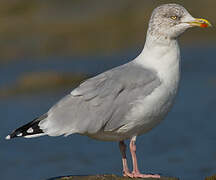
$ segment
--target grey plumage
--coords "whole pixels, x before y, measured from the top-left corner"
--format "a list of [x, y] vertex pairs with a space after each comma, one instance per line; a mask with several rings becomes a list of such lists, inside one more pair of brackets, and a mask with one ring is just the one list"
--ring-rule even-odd
[[107, 133], [114, 137], [107, 139], [116, 141], [131, 138], [151, 130], [155, 126], [164, 118], [170, 109], [173, 103], [178, 90], [178, 86], [180, 77], [180, 70], [179, 66], [180, 56], [179, 48], [177, 40], [178, 36], [190, 27], [204, 25], [210, 25], [209, 21], [202, 19], [196, 19], [191, 16], [185, 8], [177, 4], [166, 4], [158, 7], [154, 10], [150, 19], [147, 33], [145, 46], [140, 56], [129, 63], [110, 70], [88, 80], [83, 83], [49, 110], [43, 118], [39, 118], [15, 130], [12, 134], [7, 136], [7, 139], [19, 136], [30, 137], [47, 134], [51, 136], [66, 135], [77, 133], [86, 135], [103, 140], [107, 138], [102, 138], [103, 133]]
[[160, 81], [155, 72], [149, 69], [148, 70], [141, 67], [132, 62], [118, 67], [117, 67], [90, 79], [84, 82], [69, 95], [65, 97], [53, 107], [49, 110], [47, 119], [42, 120], [39, 124], [43, 131], [49, 135], [54, 136], [63, 134], [68, 135], [73, 133], [88, 134], [94, 134], [100, 131], [114, 131], [123, 126], [127, 123], [125, 117], [128, 111], [133, 107], [133, 103], [140, 97], [144, 97], [151, 93], [154, 89], [160, 85]]
[[[61, 100], [54, 106], [42, 117], [25, 125], [6, 137], [8, 139], [19, 136], [29, 137], [44, 135], [56, 136], [77, 133], [101, 140], [118, 141], [122, 157], [123, 175], [132, 178], [160, 178], [160, 175], [144, 174], [140, 173], [137, 162], [136, 151], [136, 137], [147, 132], [160, 123], [165, 117], [173, 105], [178, 89], [180, 77], [180, 53], [177, 38], [187, 29], [194, 26], [207, 27], [212, 25], [207, 20], [195, 18], [190, 15], [184, 7], [176, 4], [165, 4], [155, 9], [152, 14], [149, 24], [144, 48], [141, 54], [131, 62], [105, 72], [84, 82], [68, 95]], [[130, 173], [127, 163], [125, 139], [130, 139], [130, 149], [132, 157], [133, 167], [133, 171]]]

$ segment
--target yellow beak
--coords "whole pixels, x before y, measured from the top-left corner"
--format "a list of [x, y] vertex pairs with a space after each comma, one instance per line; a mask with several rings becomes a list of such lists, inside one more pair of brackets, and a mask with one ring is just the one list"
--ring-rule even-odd
[[193, 21], [188, 22], [188, 24], [193, 25], [191, 26], [196, 26], [204, 28], [209, 27], [211, 27], [212, 26], [210, 22], [208, 20], [201, 18], [195, 18], [195, 20]]

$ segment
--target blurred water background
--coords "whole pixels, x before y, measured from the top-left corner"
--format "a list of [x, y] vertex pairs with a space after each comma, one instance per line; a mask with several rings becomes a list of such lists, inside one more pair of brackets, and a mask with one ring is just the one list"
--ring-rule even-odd
[[[117, 143], [96, 141], [83, 136], [75, 135], [67, 137], [44, 137], [33, 139], [16, 139], [9, 141], [4, 140], [5, 136], [12, 130], [26, 123], [47, 111], [55, 102], [68, 93], [83, 80], [111, 68], [129, 61], [137, 56], [140, 52], [144, 43], [148, 20], [153, 9], [162, 3], [175, 2], [182, 4], [196, 17], [205, 17], [215, 24], [216, 15], [215, 10], [216, 2], [211, 0], [198, 1], [136, 0], [93, 0], [89, 1], [85, 0], [62, 1], [54, 0], [22, 0], [1, 0], [0, 5], [0, 148], [0, 179], [18, 179], [33, 180], [46, 179], [57, 176], [70, 175], [105, 174], [105, 173], [121, 175], [121, 159]], [[145, 172], [160, 173], [164, 175], [178, 177], [182, 180], [202, 180], [206, 176], [216, 174], [216, 134], [215, 130], [216, 124], [215, 116], [216, 112], [216, 35], [215, 28], [207, 29], [200, 29], [196, 28], [188, 31], [182, 36], [180, 41], [182, 49], [182, 78], [180, 90], [176, 103], [166, 120], [151, 132], [138, 138], [137, 145], [137, 152], [139, 159], [140, 169]]]

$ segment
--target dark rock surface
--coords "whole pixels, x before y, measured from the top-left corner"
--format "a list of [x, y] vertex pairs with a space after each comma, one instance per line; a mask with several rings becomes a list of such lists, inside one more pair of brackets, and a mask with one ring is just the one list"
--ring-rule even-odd
[[206, 180], [216, 180], [216, 173], [215, 175], [209, 176], [204, 179]]
[[[133, 179], [132, 178], [119, 176], [113, 175], [92, 175], [88, 176], [69, 176], [59, 177], [47, 179], [48, 180], [131, 180]], [[178, 178], [172, 177], [161, 177], [160, 180], [179, 180]], [[146, 180], [155, 180], [157, 179], [151, 178], [143, 178]], [[142, 180], [142, 178], [135, 178], [132, 180], [137, 180]]]

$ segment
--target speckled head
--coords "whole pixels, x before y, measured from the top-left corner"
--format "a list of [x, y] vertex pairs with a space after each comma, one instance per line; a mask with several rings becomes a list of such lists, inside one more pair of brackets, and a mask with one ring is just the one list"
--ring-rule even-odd
[[153, 11], [149, 24], [148, 34], [150, 34], [154, 36], [156, 36], [173, 39], [177, 38], [180, 35], [187, 29], [194, 26], [207, 27], [212, 25], [206, 20], [204, 19], [199, 19], [192, 17], [188, 11], [182, 6], [177, 4], [165, 4], [158, 7]]

